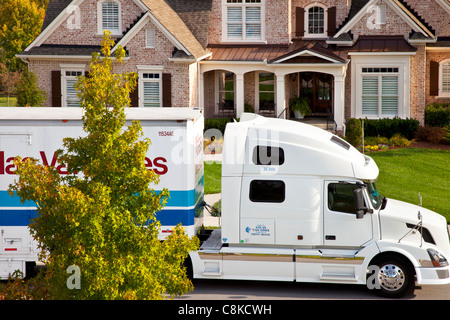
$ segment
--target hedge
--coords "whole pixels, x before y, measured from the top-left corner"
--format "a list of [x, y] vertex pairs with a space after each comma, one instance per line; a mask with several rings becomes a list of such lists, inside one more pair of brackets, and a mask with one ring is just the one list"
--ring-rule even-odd
[[419, 127], [419, 121], [415, 119], [403, 119], [396, 117], [395, 118], [371, 119], [364, 119], [364, 136], [374, 136], [372, 137], [381, 136], [389, 138], [395, 135], [399, 134], [403, 136], [409, 140], [413, 139], [416, 131]]
[[450, 123], [450, 103], [442, 104], [435, 103], [426, 107], [425, 112], [425, 124], [432, 127], [447, 127]]

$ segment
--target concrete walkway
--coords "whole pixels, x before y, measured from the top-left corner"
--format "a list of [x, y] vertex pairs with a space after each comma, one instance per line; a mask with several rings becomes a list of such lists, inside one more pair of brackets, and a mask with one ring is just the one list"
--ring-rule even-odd
[[[220, 226], [220, 217], [216, 217], [212, 216], [211, 215], [205, 207], [204, 210], [204, 214], [203, 225], [206, 227], [216, 227]], [[208, 205], [212, 206], [216, 203], [221, 199], [221, 194], [209, 194], [204, 196], [204, 200]]]

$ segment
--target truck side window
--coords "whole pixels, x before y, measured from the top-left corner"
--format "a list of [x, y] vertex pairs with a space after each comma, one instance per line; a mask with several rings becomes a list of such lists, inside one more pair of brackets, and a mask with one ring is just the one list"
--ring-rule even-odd
[[278, 180], [253, 180], [250, 184], [250, 193], [249, 197], [252, 202], [263, 202], [280, 203], [284, 202], [285, 198], [285, 182]]
[[285, 160], [284, 151], [281, 147], [263, 146], [254, 146], [252, 160], [255, 165], [282, 165]]
[[359, 187], [355, 184], [337, 183], [330, 183], [328, 186], [328, 208], [332, 211], [342, 212], [355, 214], [356, 212], [354, 205], [354, 198], [353, 191]]

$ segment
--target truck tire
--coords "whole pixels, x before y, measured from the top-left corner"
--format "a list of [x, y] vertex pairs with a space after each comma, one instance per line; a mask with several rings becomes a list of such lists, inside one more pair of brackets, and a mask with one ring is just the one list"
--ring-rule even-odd
[[403, 258], [396, 256], [386, 256], [375, 261], [372, 265], [376, 265], [375, 272], [376, 283], [375, 288], [367, 286], [371, 289], [375, 289], [378, 294], [384, 297], [393, 298], [400, 298], [413, 293], [415, 286], [415, 274], [412, 266]]

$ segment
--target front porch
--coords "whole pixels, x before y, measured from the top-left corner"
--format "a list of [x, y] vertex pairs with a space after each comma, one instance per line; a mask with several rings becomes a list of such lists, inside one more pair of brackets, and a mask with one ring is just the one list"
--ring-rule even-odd
[[[199, 62], [199, 103], [204, 112], [205, 118], [226, 117], [234, 117], [239, 118], [243, 112], [252, 112], [266, 116], [288, 119], [294, 119], [294, 115], [289, 105], [290, 98], [297, 97], [307, 97], [314, 118], [308, 117], [303, 120], [330, 130], [342, 130], [344, 122], [344, 110], [345, 78], [348, 61], [324, 51], [323, 47], [314, 44], [304, 46], [286, 53], [272, 52], [267, 47], [247, 48], [237, 51], [231, 47], [228, 53], [226, 48], [220, 47], [220, 50], [214, 51], [210, 59]], [[240, 52], [239, 57], [233, 56], [234, 51]], [[266, 50], [258, 56], [256, 52], [261, 52]], [[279, 50], [278, 46], [272, 50]], [[258, 57], [257, 61], [251, 57]]]

